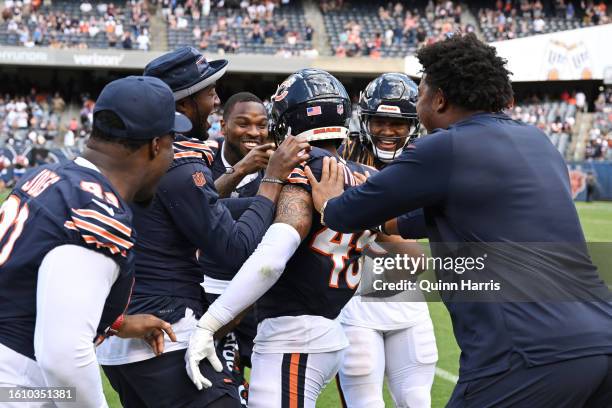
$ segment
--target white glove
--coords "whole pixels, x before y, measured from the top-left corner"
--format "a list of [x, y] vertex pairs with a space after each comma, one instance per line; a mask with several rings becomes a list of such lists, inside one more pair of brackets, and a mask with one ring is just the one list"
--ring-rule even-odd
[[187, 351], [185, 355], [186, 369], [188, 376], [199, 390], [205, 389], [212, 386], [211, 381], [204, 377], [199, 368], [199, 363], [204, 359], [208, 359], [214, 370], [220, 373], [223, 368], [222, 364], [217, 356], [213, 336], [214, 334], [222, 325], [213, 317], [206, 313], [199, 321], [193, 333], [191, 334]]

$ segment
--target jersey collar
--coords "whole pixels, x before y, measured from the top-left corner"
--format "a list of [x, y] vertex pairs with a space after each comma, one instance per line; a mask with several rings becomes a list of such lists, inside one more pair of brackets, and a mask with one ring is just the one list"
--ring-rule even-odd
[[95, 171], [99, 173], [101, 173], [98, 167], [91, 162], [86, 159], [82, 157], [78, 157], [74, 159], [74, 162], [78, 165]]

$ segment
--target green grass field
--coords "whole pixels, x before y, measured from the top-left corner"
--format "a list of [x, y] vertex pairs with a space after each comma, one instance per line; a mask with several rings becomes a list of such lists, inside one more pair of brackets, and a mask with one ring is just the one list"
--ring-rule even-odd
[[[458, 368], [459, 350], [455, 341], [449, 316], [443, 303], [429, 303], [429, 309], [434, 324], [439, 356], [437, 367], [441, 370], [436, 376], [432, 391], [432, 408], [444, 407], [452, 392], [454, 384], [445, 373], [457, 376]], [[576, 203], [585, 235], [590, 242], [612, 242], [612, 203], [598, 202], [600, 203]], [[335, 384], [330, 384], [324, 391], [318, 400], [317, 407], [322, 408], [335, 408], [341, 406]], [[122, 407], [118, 398], [104, 377], [104, 388], [110, 407], [115, 408]], [[385, 399], [387, 407], [393, 407], [392, 399], [385, 387]]]

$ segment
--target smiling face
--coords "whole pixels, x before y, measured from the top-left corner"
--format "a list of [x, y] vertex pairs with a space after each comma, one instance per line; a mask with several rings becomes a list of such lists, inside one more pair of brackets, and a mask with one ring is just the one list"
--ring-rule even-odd
[[220, 100], [216, 92], [215, 83], [192, 95], [177, 101], [177, 111], [187, 116], [193, 125], [191, 132], [187, 135], [204, 140], [208, 139], [208, 131], [211, 126], [208, 121], [208, 118], [211, 113], [219, 108], [220, 104]]
[[237, 102], [232, 108], [227, 120], [222, 122], [223, 132], [227, 146], [233, 150], [241, 159], [252, 149], [257, 146], [263, 144], [268, 136], [268, 121], [265, 108], [261, 103], [250, 101], [246, 102]]
[[368, 122], [368, 129], [372, 139], [372, 141], [378, 149], [385, 151], [393, 152], [401, 148], [405, 145], [407, 139], [413, 130], [411, 126], [412, 122], [404, 119], [373, 116]]

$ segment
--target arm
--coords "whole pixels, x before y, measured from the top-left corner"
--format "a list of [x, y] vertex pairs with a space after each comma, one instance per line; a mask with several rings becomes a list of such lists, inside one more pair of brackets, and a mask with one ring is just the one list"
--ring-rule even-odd
[[384, 228], [386, 233], [393, 235], [399, 235], [403, 238], [408, 239], [415, 239], [428, 238], [425, 219], [423, 209], [417, 209], [386, 222]]
[[198, 389], [207, 388], [212, 384], [201, 375], [198, 366], [202, 359], [207, 358], [218, 372], [222, 369], [214, 348], [213, 334], [231, 321], [241, 312], [255, 302], [272, 287], [280, 277], [286, 265], [310, 230], [312, 219], [312, 202], [310, 194], [301, 187], [286, 185], [282, 191], [274, 224], [268, 230], [256, 250], [243, 265], [224, 292], [210, 307], [198, 323], [197, 329], [191, 336], [186, 358], [188, 374]]
[[256, 199], [253, 197], [240, 197], [236, 198], [222, 198], [218, 201], [221, 203], [227, 208], [228, 208], [234, 220], [238, 220], [243, 213], [251, 206]]
[[451, 141], [449, 133], [445, 131], [422, 138], [408, 147], [397, 160], [378, 173], [372, 176], [362, 185], [348, 190], [338, 197], [321, 197], [317, 192], [318, 185], [311, 182], [313, 190], [313, 198], [316, 208], [320, 209], [323, 202], [327, 202], [324, 211], [324, 223], [331, 229], [341, 232], [352, 232], [370, 228], [411, 211], [441, 203], [447, 197], [452, 161]]
[[273, 153], [274, 143], [268, 143], [256, 147], [250, 150], [247, 155], [243, 157], [240, 161], [233, 166], [234, 172], [230, 174], [223, 174], [215, 180], [215, 187], [220, 197], [224, 198], [229, 197], [231, 193], [238, 185], [246, 175], [265, 169], [266, 169], [269, 160]]
[[207, 312], [223, 326], [231, 321], [241, 312], [255, 302], [272, 287], [280, 277], [287, 263], [309, 232], [312, 220], [312, 202], [310, 194], [303, 188], [291, 185], [285, 185], [282, 191], [274, 223], [270, 228], [255, 251], [240, 269], [225, 291], [209, 308]]
[[220, 198], [228, 198], [238, 185], [241, 181], [246, 175], [237, 170], [233, 173], [229, 174], [224, 174], [219, 177], [214, 181], [215, 187], [218, 193]]
[[[158, 197], [167, 210], [176, 226], [194, 246], [206, 250], [208, 256], [218, 264], [229, 269], [237, 270], [254, 250], [273, 220], [275, 204], [269, 199], [259, 196], [253, 198], [249, 207], [245, 210], [237, 221], [233, 219], [230, 211], [219, 200], [207, 168], [203, 165], [195, 163], [187, 163], [174, 168], [163, 178], [158, 189]], [[206, 175], [205, 184], [194, 182], [194, 176], [197, 172]]]
[[[45, 256], [39, 270], [37, 292], [37, 314], [35, 328], [34, 345], [37, 361], [47, 385], [51, 387], [76, 387], [79, 397], [79, 406], [88, 407], [107, 407], [103, 392], [99, 368], [96, 358], [93, 343], [106, 298], [119, 273], [119, 267], [112, 259], [94, 251], [72, 245], [63, 245], [52, 250]], [[74, 404], [56, 402], [57, 407], [69, 407]]]

